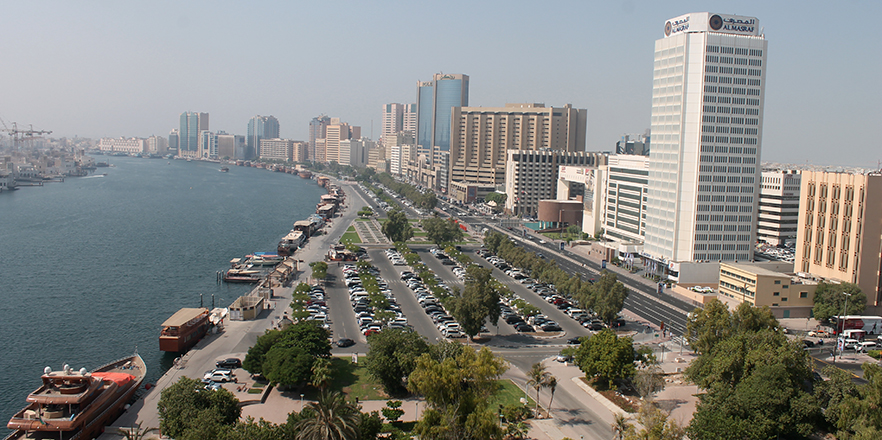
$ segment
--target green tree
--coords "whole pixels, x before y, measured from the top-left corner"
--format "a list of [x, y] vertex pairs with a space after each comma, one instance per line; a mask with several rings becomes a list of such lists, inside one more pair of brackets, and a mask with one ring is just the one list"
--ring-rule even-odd
[[492, 324], [496, 324], [501, 313], [500, 304], [500, 291], [493, 281], [491, 269], [476, 265], [470, 265], [466, 270], [465, 285], [461, 296], [451, 298], [448, 304], [452, 315], [460, 324], [465, 334], [472, 338], [478, 334], [485, 321], [489, 319]]
[[316, 402], [312, 402], [307, 405], [313, 416], [298, 421], [297, 428], [299, 429], [298, 440], [356, 440], [358, 436], [358, 428], [360, 417], [358, 409], [352, 404], [347, 402], [343, 394], [333, 391], [322, 391]]
[[865, 310], [867, 299], [866, 294], [862, 291], [858, 285], [851, 283], [841, 283], [837, 284], [833, 283], [820, 282], [815, 290], [813, 312], [814, 317], [818, 320], [824, 322], [829, 321], [831, 317], [840, 315], [845, 313], [845, 305], [847, 300], [848, 310], [848, 314], [860, 314]]
[[329, 332], [314, 321], [300, 321], [283, 330], [269, 330], [259, 337], [255, 343], [249, 350], [243, 363], [243, 368], [253, 374], [261, 374], [274, 383], [291, 386], [309, 381], [312, 375], [312, 366], [315, 358], [327, 358], [330, 354]]
[[316, 280], [323, 280], [327, 277], [328, 265], [325, 261], [315, 261], [308, 264], [312, 269], [312, 277]]
[[311, 380], [311, 385], [322, 390], [324, 390], [334, 377], [333, 365], [329, 358], [318, 358], [314, 360], [311, 370], [312, 375]]
[[597, 314], [602, 320], [608, 324], [612, 324], [624, 306], [624, 302], [629, 293], [627, 288], [623, 284], [617, 280], [617, 275], [612, 272], [604, 270], [601, 275], [600, 279], [594, 284], [586, 284], [581, 293], [577, 296], [577, 300], [583, 308], [590, 310]]
[[388, 213], [388, 220], [383, 224], [382, 229], [383, 234], [392, 242], [405, 242], [413, 236], [413, 229], [409, 223], [405, 213], [399, 209], [396, 209]]
[[358, 423], [358, 433], [357, 440], [376, 440], [383, 429], [384, 424], [378, 411], [373, 411], [369, 413], [361, 412], [359, 413], [360, 419]]
[[734, 334], [744, 331], [757, 331], [763, 329], [769, 329], [779, 331], [780, 326], [768, 307], [758, 308], [752, 306], [746, 302], [740, 304], [736, 309], [734, 314], [729, 312], [727, 306], [717, 299], [713, 299], [703, 308], [697, 308], [688, 316], [686, 337], [695, 352], [701, 354], [710, 352], [716, 344]]
[[142, 423], [140, 420], [136, 425], [132, 427], [122, 428], [118, 428], [117, 433], [124, 436], [125, 440], [143, 440], [152, 432], [158, 431], [158, 428], [153, 427], [151, 428], [142, 427]]
[[587, 378], [597, 378], [600, 384], [605, 381], [609, 388], [613, 388], [615, 380], [631, 378], [635, 373], [635, 352], [633, 346], [633, 340], [629, 337], [618, 337], [612, 330], [605, 328], [590, 338], [584, 338], [576, 351], [576, 361], [580, 369], [585, 373]]
[[877, 363], [863, 363], [864, 379], [868, 382], [857, 387], [858, 396], [849, 393], [843, 398], [839, 408], [839, 417], [836, 424], [840, 438], [848, 438], [850, 434], [856, 439], [878, 439], [882, 428], [882, 415], [879, 410], [882, 405], [882, 368]]
[[398, 400], [391, 400], [387, 401], [386, 405], [381, 411], [384, 417], [391, 423], [397, 422], [400, 417], [404, 414], [404, 410], [401, 409], [402, 401]]
[[497, 413], [486, 406], [488, 399], [496, 387], [496, 381], [507, 368], [504, 360], [483, 347], [478, 351], [457, 343], [442, 342], [432, 347], [431, 352], [418, 357], [416, 367], [409, 377], [408, 387], [410, 391], [424, 396], [428, 405], [414, 431], [423, 439], [501, 439], [502, 431], [497, 422]]
[[679, 440], [685, 437], [685, 429], [672, 420], [668, 420], [668, 415], [651, 402], [647, 402], [642, 405], [638, 413], [637, 418], [638, 423], [643, 427], [639, 430], [629, 424], [621, 432], [621, 437], [625, 440]]
[[497, 205], [493, 209], [498, 212], [504, 208], [507, 197], [507, 194], [503, 193], [494, 192], [488, 194], [485, 198], [485, 202], [493, 202]]
[[822, 372], [830, 379], [823, 381], [818, 381], [815, 385], [815, 395], [823, 412], [828, 431], [835, 432], [841, 429], [847, 432], [837, 433], [838, 438], [849, 438], [849, 434], [853, 434], [855, 430], [848, 416], [849, 411], [844, 411], [846, 401], [860, 400], [860, 387], [853, 382], [851, 373], [833, 366], [826, 366]]
[[656, 364], [651, 364], [642, 366], [638, 368], [632, 380], [632, 383], [640, 396], [645, 401], [651, 401], [654, 395], [658, 392], [664, 389], [665, 385], [664, 371]]
[[271, 383], [286, 386], [293, 386], [305, 383], [311, 379], [311, 375], [313, 360], [312, 356], [299, 347], [295, 346], [275, 345], [269, 351], [266, 356], [264, 363], [265, 376]]
[[250, 347], [243, 362], [243, 369], [254, 375], [263, 375], [263, 364], [267, 353], [282, 335], [282, 330], [266, 330], [264, 334], [258, 337], [254, 345]]
[[536, 412], [538, 415], [539, 409], [539, 390], [548, 386], [550, 378], [553, 377], [546, 369], [546, 367], [540, 362], [539, 362], [532, 365], [531, 369], [527, 373], [527, 377], [528, 379], [527, 384], [535, 389], [536, 393], [536, 397], [535, 401], [536, 405]]
[[300, 282], [292, 294], [292, 300], [289, 306], [292, 310], [291, 317], [294, 322], [298, 322], [305, 319], [311, 315], [307, 308], [310, 298], [309, 293], [311, 289], [309, 284]]
[[406, 391], [402, 379], [409, 376], [415, 367], [417, 357], [429, 351], [429, 346], [418, 333], [399, 329], [387, 329], [369, 336], [368, 341], [369, 348], [366, 359], [366, 368], [369, 373], [382, 384], [386, 393], [392, 395], [399, 395]]
[[217, 440], [289, 440], [294, 438], [293, 434], [285, 424], [279, 425], [274, 424], [263, 419], [256, 421], [250, 415], [245, 421], [241, 421], [230, 427], [228, 427], [218, 433]]
[[241, 411], [238, 405], [239, 401], [230, 392], [223, 388], [213, 391], [205, 390], [204, 385], [199, 380], [182, 377], [174, 384], [162, 391], [157, 407], [160, 420], [160, 428], [164, 435], [180, 439], [198, 438], [199, 433], [208, 430], [215, 432], [222, 426], [233, 425], [238, 419]]
[[462, 241], [463, 232], [458, 225], [451, 220], [435, 216], [421, 220], [421, 225], [426, 234], [427, 238], [432, 242], [439, 245], [445, 243], [457, 242]]
[[699, 396], [699, 403], [687, 431], [690, 439], [698, 440], [707, 439], [760, 439], [783, 438], [804, 438], [815, 431], [815, 425], [820, 416], [820, 412], [816, 399], [799, 386], [794, 386], [791, 374], [784, 363], [769, 363], [758, 367], [733, 387], [726, 383], [715, 384], [709, 392]]

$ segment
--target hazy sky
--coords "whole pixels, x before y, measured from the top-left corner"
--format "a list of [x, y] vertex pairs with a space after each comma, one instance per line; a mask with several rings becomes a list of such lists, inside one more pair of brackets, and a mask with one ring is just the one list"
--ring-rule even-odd
[[662, 36], [665, 20], [685, 13], [706, 11], [756, 16], [769, 42], [762, 160], [875, 167], [882, 158], [878, 129], [882, 122], [882, 34], [880, 1], [478, 1], [419, 2], [415, 1], [105, 1], [3, 1], [0, 35], [0, 118], [53, 131], [52, 137], [167, 136], [183, 111], [210, 112], [210, 129], [245, 135], [248, 119], [256, 114], [277, 116], [283, 137], [305, 141], [309, 119], [323, 113], [361, 127], [364, 136], [379, 137], [382, 104], [415, 102], [417, 80], [428, 80], [437, 72], [469, 74], [471, 106], [500, 106], [512, 102], [540, 102], [557, 107], [567, 103], [588, 110], [588, 150], [611, 150], [622, 134], [643, 132], [649, 126], [654, 41]]

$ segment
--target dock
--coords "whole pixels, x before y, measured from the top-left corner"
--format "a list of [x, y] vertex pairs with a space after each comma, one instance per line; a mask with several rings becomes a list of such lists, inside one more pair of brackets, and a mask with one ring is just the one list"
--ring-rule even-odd
[[[160, 424], [157, 406], [163, 390], [177, 382], [182, 377], [201, 379], [205, 371], [214, 368], [216, 360], [239, 356], [243, 361], [248, 350], [265, 331], [272, 328], [280, 319], [289, 306], [297, 281], [306, 281], [306, 276], [302, 271], [292, 275], [292, 282], [288, 286], [273, 284], [271, 297], [266, 301], [267, 307], [254, 320], [224, 320], [221, 331], [208, 334], [184, 355], [177, 360], [175, 365], [159, 378], [155, 384], [121, 416], [98, 438], [102, 440], [119, 440], [125, 437], [117, 433], [119, 428], [129, 428], [135, 426], [140, 422], [142, 428], [159, 428]], [[326, 233], [312, 238], [306, 246], [295, 254], [297, 259], [307, 262], [324, 260], [324, 254], [330, 245], [339, 241], [346, 229], [356, 217], [363, 204], [358, 198], [352, 198], [355, 204], [342, 211], [341, 217], [326, 226]], [[233, 393], [240, 401], [259, 400], [262, 396], [236, 390], [236, 383], [227, 383], [223, 386]], [[355, 182], [339, 182], [349, 192], [355, 192], [350, 187]], [[160, 438], [158, 433], [152, 433], [144, 439]]]

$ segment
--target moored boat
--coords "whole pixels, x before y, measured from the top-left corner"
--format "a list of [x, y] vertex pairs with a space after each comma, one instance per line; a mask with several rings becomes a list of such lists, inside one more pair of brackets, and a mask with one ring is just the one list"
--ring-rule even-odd
[[288, 256], [293, 255], [296, 250], [305, 242], [305, 236], [303, 232], [298, 230], [291, 230], [279, 243], [277, 247], [277, 251], [280, 256]]
[[46, 367], [42, 376], [42, 385], [27, 397], [28, 405], [12, 417], [6, 426], [15, 431], [5, 439], [45, 439], [84, 440], [96, 438], [105, 427], [119, 416], [140, 386], [146, 375], [146, 366], [142, 358], [137, 354], [112, 362], [89, 372], [84, 368], [74, 372], [67, 364], [59, 372]]
[[248, 256], [248, 263], [257, 266], [269, 266], [276, 265], [284, 261], [285, 257], [276, 253], [262, 252], [256, 252], [253, 254]]
[[169, 318], [163, 323], [159, 341], [160, 350], [168, 352], [185, 352], [199, 341], [206, 333], [210, 325], [209, 320], [210, 313], [207, 308], [182, 308]]

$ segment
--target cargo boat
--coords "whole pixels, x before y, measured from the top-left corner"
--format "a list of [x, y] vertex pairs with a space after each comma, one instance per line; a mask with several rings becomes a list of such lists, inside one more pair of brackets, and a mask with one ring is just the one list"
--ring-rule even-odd
[[27, 396], [28, 405], [12, 417], [6, 426], [15, 431], [5, 439], [37, 439], [90, 440], [101, 434], [105, 426], [113, 422], [122, 412], [142, 383], [146, 374], [146, 365], [137, 353], [131, 356], [112, 362], [87, 373], [84, 368], [74, 372], [67, 364], [58, 372], [46, 367], [42, 376], [42, 386]]
[[230, 283], [255, 283], [260, 281], [263, 277], [263, 272], [259, 270], [239, 269], [230, 269], [223, 273], [223, 281]]
[[169, 318], [162, 324], [162, 328], [159, 340], [159, 347], [161, 351], [182, 353], [187, 351], [200, 340], [206, 333], [210, 325], [209, 320], [210, 314], [208, 308], [182, 308]]
[[277, 253], [281, 256], [288, 256], [293, 255], [296, 250], [305, 243], [305, 236], [303, 232], [298, 230], [291, 230], [286, 236], [281, 239], [277, 247]]

